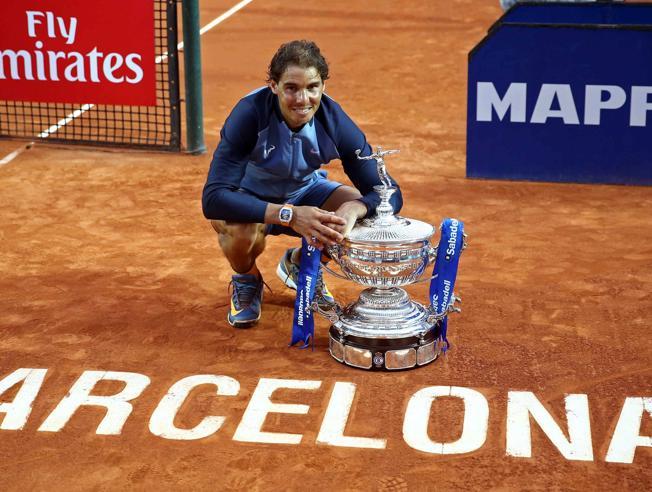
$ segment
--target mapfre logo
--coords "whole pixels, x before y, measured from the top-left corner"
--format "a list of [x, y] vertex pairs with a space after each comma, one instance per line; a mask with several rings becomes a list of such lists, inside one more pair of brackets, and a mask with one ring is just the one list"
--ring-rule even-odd
[[[538, 85], [519, 82], [512, 82], [504, 93], [500, 94], [492, 82], [477, 82], [476, 99], [476, 122], [492, 122], [495, 115], [499, 121], [508, 121], [512, 123], [523, 123], [544, 124], [553, 119], [560, 120], [567, 125], [600, 125], [603, 111], [628, 111], [629, 115], [628, 122], [630, 127], [647, 127], [647, 113], [652, 110], [652, 86], [639, 86], [623, 87], [616, 85], [587, 85], [579, 87], [568, 84], [551, 84], [545, 83]], [[534, 90], [538, 92], [533, 108], [527, 108], [528, 92]], [[583, 115], [578, 112], [576, 99], [579, 93], [583, 98]]]

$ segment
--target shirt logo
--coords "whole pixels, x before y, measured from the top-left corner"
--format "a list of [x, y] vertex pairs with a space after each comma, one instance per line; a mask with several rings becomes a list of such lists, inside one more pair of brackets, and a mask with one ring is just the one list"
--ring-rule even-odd
[[273, 150], [275, 150], [275, 146], [271, 144], [269, 148], [265, 148], [263, 152], [263, 156], [266, 160]]

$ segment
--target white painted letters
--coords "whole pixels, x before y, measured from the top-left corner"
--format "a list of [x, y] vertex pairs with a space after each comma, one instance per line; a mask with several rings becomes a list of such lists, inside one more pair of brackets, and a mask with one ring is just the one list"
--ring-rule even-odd
[[138, 53], [106, 52], [99, 51], [97, 46], [85, 53], [78, 51], [57, 51], [49, 50], [44, 38], [65, 40], [66, 45], [74, 45], [78, 28], [78, 19], [74, 17], [61, 17], [50, 11], [42, 11], [25, 10], [28, 38], [36, 38], [33, 50], [22, 49], [16, 50], [0, 46], [0, 80], [29, 81], [37, 80], [42, 81], [65, 81], [83, 84], [87, 82], [100, 83], [107, 81], [114, 84], [139, 84], [144, 78], [143, 55]]
[[349, 416], [356, 389], [356, 385], [352, 383], [342, 382], [336, 382], [317, 438], [317, 443], [335, 446], [361, 448], [384, 449], [386, 446], [386, 439], [362, 437], [345, 436], [344, 433]]
[[303, 438], [302, 434], [297, 434], [266, 432], [260, 431], [268, 413], [307, 414], [310, 406], [299, 404], [280, 404], [271, 402], [270, 397], [275, 390], [281, 388], [312, 390], [318, 389], [321, 385], [321, 381], [314, 381], [283, 379], [273, 379], [261, 378], [252, 396], [239, 425], [233, 437], [235, 441], [281, 444], [299, 444]]
[[62, 17], [57, 17], [57, 21], [60, 33], [66, 38], [66, 44], [74, 44], [77, 23], [77, 19], [74, 17], [70, 17], [70, 22], [68, 26], [66, 26], [65, 21]]
[[630, 125], [637, 127], [645, 127], [647, 124], [646, 116], [648, 111], [652, 110], [652, 103], [649, 99], [650, 94], [652, 94], [652, 87], [646, 86], [632, 86], [630, 120]]
[[509, 109], [510, 111], [510, 122], [526, 122], [526, 96], [527, 84], [523, 83], [511, 83], [502, 99], [499, 96], [492, 82], [478, 82], [477, 87], [477, 104], [476, 117], [477, 121], [492, 121], [493, 110], [494, 108], [501, 122]]
[[42, 24], [41, 20], [38, 19], [38, 17], [44, 17], [44, 13], [37, 11], [26, 11], [27, 21], [28, 36], [33, 38], [37, 36], [36, 33], [36, 25]]
[[[627, 92], [630, 92], [629, 127], [647, 127], [647, 113], [652, 110], [652, 86], [633, 86], [629, 89], [616, 85], [606, 85], [588, 84], [584, 86], [574, 86], [576, 94], [583, 92], [584, 98], [584, 107], [583, 120], [580, 121], [573, 93], [573, 87], [569, 84], [558, 84], [542, 83], [539, 88], [534, 108], [529, 118], [529, 123], [546, 124], [550, 118], [559, 118], [565, 125], [579, 125], [600, 126], [602, 110], [617, 110], [627, 105]], [[499, 121], [503, 121], [508, 110], [510, 114], [509, 123], [523, 123], [527, 121], [527, 103], [528, 83], [511, 83], [502, 98], [492, 82], [477, 82], [476, 91], [476, 122], [493, 122], [494, 110]], [[560, 108], [553, 109], [556, 100]]]
[[5, 60], [8, 60], [10, 69], [11, 79], [20, 80], [19, 62], [18, 58], [22, 59], [23, 72], [25, 80], [34, 80], [31, 61], [31, 56], [29, 52], [25, 50], [18, 50], [16, 51], [9, 49], [0, 50], [0, 79], [4, 79], [7, 78], [5, 70]]
[[[579, 124], [579, 120], [572, 94], [570, 84], [542, 84], [530, 122], [533, 123], [546, 123], [548, 118], [561, 118], [565, 124]], [[553, 110], [552, 107], [556, 98], [559, 104], [559, 109]]]
[[[612, 85], [587, 85], [585, 89], [585, 97], [584, 124], [589, 125], [600, 125], [601, 120], [600, 115], [602, 109], [619, 109], [625, 104], [627, 97], [625, 92], [621, 87]], [[608, 93], [608, 98], [604, 100], [602, 98], [603, 93]]]
[[38, 17], [46, 17], [47, 34], [49, 38], [57, 38], [57, 32], [66, 40], [66, 44], [73, 44], [76, 36], [77, 18], [71, 16], [67, 26], [64, 17], [55, 16], [53, 12], [26, 11], [27, 21], [27, 31], [29, 37], [37, 37], [36, 26], [43, 23]]
[[0, 396], [6, 391], [23, 380], [23, 383], [12, 403], [0, 403], [0, 413], [5, 413], [4, 419], [0, 420], [0, 429], [7, 430], [21, 430], [25, 425], [32, 410], [33, 403], [41, 387], [48, 369], [39, 369], [21, 368], [0, 380]]
[[103, 63], [103, 73], [107, 80], [113, 83], [119, 83], [123, 81], [125, 77], [115, 77], [114, 72], [120, 68], [123, 64], [123, 59], [121, 55], [116, 53], [110, 53], [105, 56]]
[[606, 462], [627, 463], [633, 463], [635, 452], [637, 447], [652, 447], [652, 436], [639, 436], [643, 413], [647, 412], [648, 416], [652, 418], [652, 398], [628, 397], [625, 401], [617, 424], [606, 456]]
[[194, 375], [182, 379], [174, 384], [160, 402], [150, 418], [149, 428], [152, 434], [168, 439], [183, 440], [192, 440], [204, 438], [217, 432], [224, 422], [226, 417], [216, 416], [205, 417], [196, 427], [190, 429], [181, 429], [174, 425], [175, 416], [192, 390], [199, 385], [210, 384], [217, 387], [216, 395], [236, 396], [241, 388], [237, 380], [226, 376], [204, 375]]
[[[452, 454], [469, 453], [482, 447], [486, 440], [489, 410], [486, 398], [479, 392], [468, 388], [444, 386], [432, 386], [416, 392], [409, 401], [404, 420], [403, 431], [404, 440], [412, 448], [429, 453], [438, 454]], [[452, 397], [461, 398], [464, 402], [464, 418], [462, 435], [457, 441], [450, 443], [443, 443], [432, 441], [428, 435], [428, 423], [433, 401], [439, 397]]]
[[142, 57], [137, 54], [133, 53], [126, 56], [125, 62], [128, 68], [134, 73], [134, 77], [125, 77], [125, 79], [128, 83], [135, 84], [140, 82], [143, 78], [144, 74], [142, 68], [133, 60], [138, 60], [140, 61]]
[[[485, 395], [474, 389], [452, 386], [430, 386], [417, 391], [408, 401], [402, 428], [403, 440], [413, 449], [430, 454], [445, 455], [471, 453], [481, 448], [488, 438], [489, 406]], [[565, 395], [566, 428], [560, 425], [531, 391], [509, 391], [507, 397], [505, 454], [509, 457], [528, 458], [533, 457], [531, 421], [535, 422], [564, 459], [575, 461], [594, 461], [588, 397], [584, 394]], [[102, 406], [107, 410], [95, 432], [102, 435], [119, 435], [133, 409], [131, 401], [139, 397], [151, 381], [148, 377], [139, 373], [85, 370], [37, 430], [44, 432], [60, 432], [81, 406]], [[202, 439], [217, 433], [228, 417], [215, 415], [200, 416], [201, 420], [193, 428], [180, 428], [175, 425], [175, 418], [193, 390], [201, 385], [211, 385], [216, 396], [237, 396], [240, 392], [240, 383], [229, 376], [203, 374], [188, 376], [174, 383], [153, 411], [149, 423], [149, 432], [164, 439], [186, 441]], [[269, 413], [306, 415], [311, 408], [304, 404], [274, 403], [271, 398], [277, 389], [316, 390], [322, 386], [322, 381], [260, 378], [232, 438], [241, 442], [297, 445], [302, 442], [303, 434], [262, 431]], [[335, 382], [316, 440], [317, 445], [382, 450], [388, 447], [388, 438], [345, 435], [356, 393], [356, 384], [349, 382]], [[30, 417], [36, 398], [43, 385], [48, 369], [20, 368], [0, 379], [0, 432], [22, 430]], [[642, 435], [643, 419], [652, 418], [652, 397], [626, 397], [604, 460], [610, 463], [633, 464], [638, 448], [648, 448], [643, 453], [649, 452], [652, 447], [652, 435]], [[464, 412], [450, 417], [462, 420], [462, 435], [454, 442], [440, 442], [433, 440], [428, 428], [435, 400], [444, 397], [462, 399]], [[116, 381], [124, 383], [124, 388], [113, 395], [97, 396], [91, 394], [100, 381]], [[5, 395], [14, 387], [12, 401]], [[314, 424], [311, 420], [309, 429], [313, 429]], [[400, 402], [394, 410], [400, 411]]]
[[528, 458], [532, 456], [531, 442], [530, 415], [537, 422], [545, 434], [567, 460], [593, 461], [593, 456], [588, 401], [587, 395], [583, 394], [566, 395], [565, 402], [569, 441], [552, 417], [532, 392], [509, 391], [508, 398], [506, 432], [506, 455]]
[[[115, 435], [120, 434], [123, 426], [132, 411], [132, 405], [128, 402], [138, 397], [151, 381], [147, 376], [137, 373], [104, 371], [85, 371], [73, 385], [68, 393], [43, 423], [38, 431], [57, 432], [64, 427], [79, 407], [86, 405], [97, 406], [103, 406], [107, 408], [107, 413], [95, 432], [102, 435]], [[94, 396], [89, 394], [98, 382], [103, 380], [114, 380], [126, 382], [126, 386], [121, 392], [110, 396]]]

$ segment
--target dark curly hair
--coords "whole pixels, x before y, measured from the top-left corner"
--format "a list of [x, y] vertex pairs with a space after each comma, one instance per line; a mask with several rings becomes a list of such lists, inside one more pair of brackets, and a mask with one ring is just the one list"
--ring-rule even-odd
[[305, 40], [295, 40], [281, 45], [273, 57], [269, 65], [267, 82], [279, 82], [282, 75], [289, 65], [295, 65], [302, 68], [307, 68], [312, 67], [316, 68], [323, 82], [329, 77], [329, 69], [327, 61], [321, 53], [319, 48], [313, 41]]

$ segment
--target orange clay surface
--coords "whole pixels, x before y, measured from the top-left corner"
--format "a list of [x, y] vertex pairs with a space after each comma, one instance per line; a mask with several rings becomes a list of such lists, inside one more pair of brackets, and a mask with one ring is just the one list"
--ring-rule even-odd
[[[288, 2], [257, 0], [202, 37], [206, 141], [210, 153], [198, 156], [56, 147], [38, 143], [0, 170], [0, 379], [21, 367], [49, 369], [24, 430], [0, 430], [0, 490], [162, 490], [352, 490], [501, 489], [642, 490], [651, 488], [652, 449], [639, 446], [633, 464], [609, 464], [604, 459], [626, 396], [651, 397], [652, 251], [652, 188], [469, 180], [465, 178], [466, 55], [501, 13], [497, 0]], [[240, 97], [264, 83], [266, 65], [280, 43], [295, 38], [316, 39], [332, 66], [327, 90], [359, 124], [372, 144], [402, 150], [386, 162], [404, 190], [403, 215], [436, 224], [449, 215], [465, 221], [470, 243], [462, 258], [456, 291], [463, 299], [463, 313], [450, 319], [451, 350], [428, 367], [399, 373], [370, 373], [342, 366], [328, 355], [327, 321], [318, 320], [314, 352], [288, 347], [294, 294], [275, 277], [276, 264], [286, 247], [299, 244], [296, 238], [272, 237], [258, 264], [273, 292], [266, 292], [262, 320], [254, 329], [238, 331], [226, 324], [231, 271], [201, 210], [200, 194], [223, 120]], [[441, 456], [414, 450], [403, 441], [402, 428], [407, 402], [417, 390], [433, 385], [469, 387], [482, 393], [489, 402], [488, 438], [474, 453]], [[532, 458], [505, 456], [507, 391], [532, 391], [565, 430], [564, 394], [588, 394], [594, 459], [586, 463], [565, 459], [536, 424], [532, 424]], [[85, 370], [129, 371], [147, 375], [152, 382], [137, 400], [120, 436], [100, 436], [95, 431], [106, 410], [88, 407], [79, 410], [60, 433], [38, 432], [38, 428]], [[174, 381], [193, 374], [229, 375], [241, 383], [237, 397], [216, 397], [214, 387], [202, 386], [192, 393], [174, 421], [181, 428], [192, 428], [207, 415], [224, 415], [227, 421], [217, 433], [197, 441], [166, 440], [151, 434], [147, 426], [153, 410]], [[300, 445], [242, 443], [231, 439], [260, 377], [322, 381], [319, 390], [278, 390], [273, 401], [310, 405], [306, 415], [270, 414], [262, 430], [304, 434]], [[345, 434], [388, 439], [385, 450], [325, 446], [314, 443], [336, 381], [353, 382], [358, 388]], [[459, 399], [437, 399], [430, 417], [429, 438], [442, 442], [455, 441], [462, 433], [463, 407]], [[201, 1], [202, 26], [227, 10], [235, 1]], [[353, 301], [361, 287], [331, 278], [328, 285], [340, 301]], [[106, 382], [96, 388], [95, 394], [113, 394], [123, 386]], [[0, 142], [0, 158], [23, 144], [15, 140]], [[426, 302], [427, 284], [409, 287], [414, 298]], [[644, 414], [640, 435], [652, 435], [652, 419]], [[345, 180], [338, 161], [328, 165], [332, 178]], [[0, 397], [0, 402], [12, 401], [16, 387]]]

